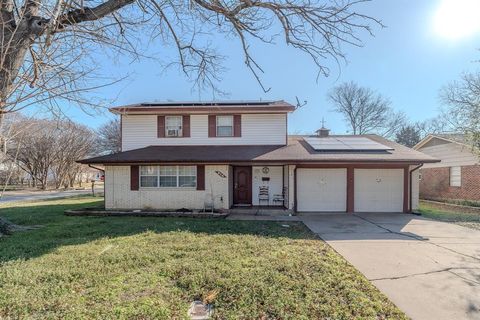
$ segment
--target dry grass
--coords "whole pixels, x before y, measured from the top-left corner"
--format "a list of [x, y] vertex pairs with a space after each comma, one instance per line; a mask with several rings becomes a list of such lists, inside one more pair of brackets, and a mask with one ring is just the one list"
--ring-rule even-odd
[[209, 301], [215, 305], [215, 317], [219, 319], [386, 319], [405, 318], [404, 314], [397, 308], [358, 272], [327, 245], [312, 234], [301, 223], [290, 223], [291, 228], [283, 228], [279, 223], [175, 218], [99, 217], [67, 217], [62, 214], [64, 209], [95, 205], [96, 199], [85, 197], [16, 205], [1, 209], [0, 214], [18, 224], [44, 226], [38, 229], [16, 233], [11, 236], [0, 238], [0, 318], [69, 319], [89, 318], [114, 319], [184, 319], [191, 300], [197, 299]]

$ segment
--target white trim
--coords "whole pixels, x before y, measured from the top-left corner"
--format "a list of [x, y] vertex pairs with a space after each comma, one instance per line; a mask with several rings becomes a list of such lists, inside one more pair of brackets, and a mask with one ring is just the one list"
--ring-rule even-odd
[[472, 147], [467, 144], [457, 141], [453, 140], [439, 136], [431, 134], [429, 134], [414, 146], [413, 145], [412, 149], [417, 150], [423, 146], [434, 138], [440, 139], [448, 142], [453, 143], [464, 146], [470, 147]]
[[[220, 115], [215, 117], [216, 123], [216, 137], [234, 137], [234, 116], [232, 115]], [[229, 135], [219, 135], [219, 127], [231, 127], [231, 134]], [[219, 125], [219, 118], [227, 118], [231, 119], [231, 126], [224, 125], [220, 126]]]
[[[190, 190], [188, 189], [196, 190], [198, 185], [197, 176], [197, 165], [140, 165], [138, 170], [139, 174], [139, 189], [146, 190]], [[170, 177], [176, 177], [176, 187], [169, 186], [165, 187], [160, 186], [160, 176], [161, 178], [160, 169], [162, 167], [176, 167], [176, 175], [167, 175]], [[141, 180], [142, 176], [149, 177], [157, 177], [157, 186], [153, 187], [145, 187], [141, 185]], [[195, 177], [195, 186], [187, 186], [183, 187], [179, 186], [180, 177]], [[147, 167], [152, 166], [157, 168], [157, 175], [141, 175], [142, 167]], [[195, 172], [194, 171], [194, 175], [179, 175], [179, 167], [193, 167]], [[168, 177], [165, 174], [164, 177]]]
[[449, 168], [449, 183], [450, 187], [461, 187], [462, 185], [462, 167], [460, 166], [453, 166]]
[[[169, 115], [165, 116], [165, 132], [164, 134], [166, 138], [172, 138], [183, 137], [183, 116], [181, 115]], [[172, 129], [171, 131], [176, 131], [177, 133], [177, 135], [169, 135], [168, 133], [169, 131], [167, 121], [168, 123], [168, 118], [175, 118], [180, 119], [180, 123], [176, 126], [175, 125], [176, 129]]]

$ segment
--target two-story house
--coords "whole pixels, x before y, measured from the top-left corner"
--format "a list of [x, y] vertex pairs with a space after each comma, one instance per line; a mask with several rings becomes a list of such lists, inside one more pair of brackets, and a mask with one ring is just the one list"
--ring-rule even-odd
[[321, 128], [314, 136], [288, 136], [288, 114], [295, 110], [294, 106], [283, 101], [257, 101], [250, 102], [146, 103], [112, 108], [111, 112], [121, 117], [122, 152], [79, 161], [86, 164], [102, 164], [105, 168], [105, 205], [107, 209], [201, 209], [213, 202], [216, 209], [227, 209], [244, 206], [277, 206], [300, 212], [408, 212], [416, 208], [418, 201], [418, 166], [426, 162], [436, 162], [434, 158], [374, 135], [350, 136], [329, 135], [328, 129]]

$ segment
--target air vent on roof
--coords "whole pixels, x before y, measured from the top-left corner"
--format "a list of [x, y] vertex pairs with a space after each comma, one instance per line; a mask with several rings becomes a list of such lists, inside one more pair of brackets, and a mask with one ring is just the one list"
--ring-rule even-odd
[[319, 151], [381, 151], [394, 150], [393, 148], [384, 145], [365, 137], [333, 137], [305, 137], [304, 139], [314, 150]]

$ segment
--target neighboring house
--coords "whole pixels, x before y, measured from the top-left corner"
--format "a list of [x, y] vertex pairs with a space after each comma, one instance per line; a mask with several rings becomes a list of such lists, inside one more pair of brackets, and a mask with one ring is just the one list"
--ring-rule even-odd
[[478, 154], [466, 140], [464, 135], [460, 134], [431, 134], [418, 143], [414, 148], [419, 151], [441, 160], [439, 163], [426, 163], [421, 170], [420, 197], [424, 199], [440, 200], [445, 199], [452, 199], [473, 200], [480, 201], [480, 159]]
[[306, 212], [359, 212], [366, 211], [389, 212], [409, 212], [418, 206], [418, 165], [438, 161], [431, 157], [375, 135], [353, 136], [329, 136], [328, 130], [323, 128], [314, 136], [288, 136], [287, 115], [295, 110], [294, 106], [283, 101], [246, 102], [150, 103], [111, 108], [111, 112], [120, 115], [122, 128], [122, 152], [79, 161], [86, 164], [100, 164], [105, 166], [105, 204], [107, 209], [202, 209], [206, 203], [214, 202], [215, 208], [227, 210], [233, 207], [265, 205], [283, 207], [291, 211]]

